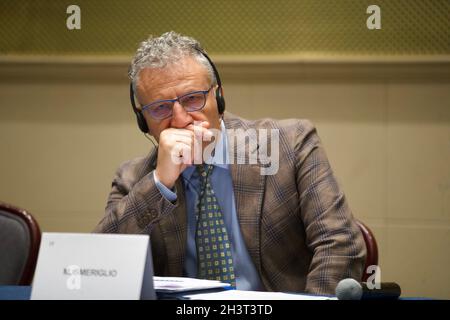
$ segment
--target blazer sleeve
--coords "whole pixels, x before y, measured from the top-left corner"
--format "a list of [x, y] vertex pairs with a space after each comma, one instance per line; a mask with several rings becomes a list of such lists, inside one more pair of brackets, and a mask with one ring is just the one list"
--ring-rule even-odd
[[346, 198], [334, 175], [316, 130], [311, 122], [302, 120], [297, 132], [295, 145], [296, 163], [296, 181], [298, 186], [300, 201], [300, 210], [306, 233], [306, 245], [313, 254], [306, 282], [306, 292], [318, 294], [334, 294], [337, 283], [344, 278], [354, 278], [360, 282], [365, 260], [365, 245], [362, 235], [355, 222]]
[[94, 232], [101, 233], [129, 233], [134, 234], [149, 233], [152, 225], [165, 215], [171, 212], [178, 205], [177, 201], [172, 202], [163, 197], [156, 185], [152, 171], [141, 177], [138, 173], [141, 171], [138, 164], [134, 161], [129, 161], [122, 165], [117, 171], [114, 179], [112, 183], [112, 189], [109, 195], [104, 216], [94, 230]]

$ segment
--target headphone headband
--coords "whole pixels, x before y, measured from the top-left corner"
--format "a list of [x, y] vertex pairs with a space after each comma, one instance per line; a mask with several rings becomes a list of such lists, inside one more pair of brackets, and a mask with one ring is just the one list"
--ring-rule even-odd
[[211, 66], [213, 70], [217, 83], [218, 87], [220, 87], [222, 86], [220, 77], [217, 69], [215, 65], [206, 53], [206, 52], [201, 49], [202, 48], [196, 47], [194, 48], [200, 53], [207, 59]]

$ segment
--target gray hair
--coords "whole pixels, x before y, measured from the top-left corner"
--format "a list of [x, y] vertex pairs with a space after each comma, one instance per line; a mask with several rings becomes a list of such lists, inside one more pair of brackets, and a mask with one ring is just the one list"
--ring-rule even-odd
[[187, 36], [183, 36], [175, 32], [171, 31], [172, 32], [167, 32], [158, 37], [151, 36], [146, 40], [141, 42], [132, 61], [128, 74], [133, 86], [135, 93], [140, 71], [145, 68], [162, 68], [174, 63], [187, 56], [191, 56], [197, 59], [197, 61], [207, 69], [210, 82], [213, 85], [217, 84], [217, 80], [214, 73], [212, 66], [203, 54], [199, 50], [203, 50], [199, 42], [193, 38]]

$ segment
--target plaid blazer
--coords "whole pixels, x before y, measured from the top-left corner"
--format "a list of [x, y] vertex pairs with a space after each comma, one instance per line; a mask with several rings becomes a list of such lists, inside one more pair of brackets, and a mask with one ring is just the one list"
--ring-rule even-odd
[[[262, 164], [238, 164], [236, 151], [230, 168], [240, 228], [249, 253], [266, 289], [274, 291], [308, 292], [318, 294], [333, 294], [339, 280], [349, 277], [361, 280], [366, 253], [364, 241], [351, 213], [345, 196], [335, 178], [314, 126], [307, 120], [287, 120], [277, 121], [270, 119], [248, 121], [225, 112], [224, 121], [226, 129], [279, 129], [279, 171], [273, 175], [261, 175]], [[182, 276], [187, 242], [187, 217], [183, 182], [181, 178], [176, 182], [177, 200], [173, 203], [163, 198], [155, 184], [151, 174], [156, 164], [157, 149], [153, 149], [148, 156], [132, 160], [122, 164], [116, 173], [106, 207], [106, 213], [93, 232], [112, 233], [151, 233], [151, 241], [155, 274], [163, 276]], [[258, 141], [249, 141], [257, 138], [250, 135], [247, 140], [248, 146], [259, 148]]]

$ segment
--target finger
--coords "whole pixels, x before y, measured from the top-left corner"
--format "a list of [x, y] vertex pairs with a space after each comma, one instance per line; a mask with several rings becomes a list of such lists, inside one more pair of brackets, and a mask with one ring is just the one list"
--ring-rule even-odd
[[193, 142], [193, 138], [191, 137], [187, 137], [179, 136], [175, 138], [174, 142], [175, 144], [177, 143], [181, 143], [191, 146]]
[[180, 129], [176, 129], [174, 130], [169, 132], [170, 136], [180, 136], [191, 137], [193, 136], [193, 132], [192, 130]]
[[210, 128], [210, 123], [207, 121], [201, 121], [203, 122], [199, 125], [205, 128]]
[[187, 129], [193, 131], [195, 127], [204, 128], [208, 129], [209, 127], [210, 129], [210, 123], [207, 121], [194, 121], [194, 122], [185, 127], [185, 129]]
[[209, 128], [208, 130], [209, 125], [208, 123], [208, 127], [205, 127], [197, 125], [192, 125], [192, 124], [188, 126], [185, 128], [193, 132], [196, 139], [205, 140], [210, 140], [213, 135], [213, 133]]

